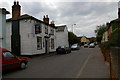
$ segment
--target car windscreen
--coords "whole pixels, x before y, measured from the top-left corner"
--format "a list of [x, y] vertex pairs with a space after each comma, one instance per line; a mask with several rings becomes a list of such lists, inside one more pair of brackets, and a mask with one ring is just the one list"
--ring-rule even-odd
[[73, 44], [72, 46], [77, 46], [77, 44]]
[[65, 46], [60, 46], [57, 48], [65, 48]]

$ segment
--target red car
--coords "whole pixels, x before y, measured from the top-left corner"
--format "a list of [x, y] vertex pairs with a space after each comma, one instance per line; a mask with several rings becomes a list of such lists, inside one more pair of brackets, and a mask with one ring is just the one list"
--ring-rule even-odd
[[2, 48], [0, 51], [0, 53], [3, 53], [1, 54], [0, 54], [2, 57], [2, 71], [4, 71], [10, 69], [20, 67], [18, 68], [25, 69], [28, 61], [27, 62], [27, 57], [19, 57], [15, 55], [11, 52], [6, 49]]

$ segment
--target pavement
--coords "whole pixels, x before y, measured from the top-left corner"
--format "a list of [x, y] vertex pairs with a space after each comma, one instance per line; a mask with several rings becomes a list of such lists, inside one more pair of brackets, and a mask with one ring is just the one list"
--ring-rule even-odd
[[109, 72], [110, 68], [108, 63], [104, 61], [104, 58], [100, 49], [100, 47], [99, 49], [97, 45], [96, 47], [98, 48], [95, 50], [93, 50], [97, 52], [98, 53], [90, 54], [84, 63], [81, 69], [76, 77], [79, 78], [79, 77], [82, 78], [110, 78], [110, 70]]

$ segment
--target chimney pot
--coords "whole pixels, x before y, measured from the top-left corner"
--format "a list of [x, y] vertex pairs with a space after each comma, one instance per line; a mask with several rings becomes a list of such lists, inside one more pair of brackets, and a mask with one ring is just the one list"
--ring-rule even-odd
[[47, 14], [46, 17], [44, 16], [43, 20], [45, 23], [49, 24], [49, 19]]
[[17, 0], [17, 5], [19, 5], [19, 2]]
[[48, 15], [46, 15], [46, 18], [48, 18]]
[[14, 5], [16, 5], [16, 1], [14, 1]]

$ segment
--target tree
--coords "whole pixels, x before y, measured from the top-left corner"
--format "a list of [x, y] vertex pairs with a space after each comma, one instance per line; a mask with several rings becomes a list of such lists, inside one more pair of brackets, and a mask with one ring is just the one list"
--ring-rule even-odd
[[96, 36], [96, 41], [99, 43], [101, 43], [102, 38], [105, 31], [105, 26], [107, 25], [102, 24], [104, 25], [97, 26], [97, 29], [95, 30]]
[[68, 37], [69, 45], [76, 44], [74, 43], [79, 43], [80, 42], [78, 38], [74, 33], [70, 32], [68, 32]]

